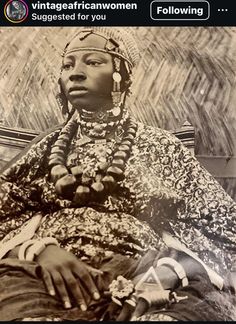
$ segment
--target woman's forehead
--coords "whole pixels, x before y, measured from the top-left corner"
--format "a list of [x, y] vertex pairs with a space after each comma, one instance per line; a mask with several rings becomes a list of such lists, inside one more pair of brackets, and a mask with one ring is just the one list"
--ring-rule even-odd
[[71, 42], [68, 46], [66, 51], [68, 52], [74, 49], [85, 48], [92, 48], [105, 49], [105, 48], [107, 41], [108, 40], [99, 35], [91, 34], [84, 38], [80, 39], [80, 35], [76, 36]]
[[108, 61], [112, 61], [112, 56], [108, 53], [100, 52], [95, 49], [87, 50], [85, 47], [85, 50], [80, 50], [79, 48], [74, 50], [73, 51], [73, 47], [63, 58], [64, 61], [68, 59], [79, 60], [88, 59], [86, 58], [94, 57], [102, 59]]

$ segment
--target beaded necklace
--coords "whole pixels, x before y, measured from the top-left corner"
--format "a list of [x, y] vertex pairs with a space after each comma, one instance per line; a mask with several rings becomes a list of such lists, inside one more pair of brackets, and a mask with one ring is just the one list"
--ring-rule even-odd
[[104, 139], [106, 135], [107, 135], [115, 129], [118, 125], [122, 126], [124, 124], [128, 117], [128, 112], [126, 111], [123, 112], [124, 116], [124, 117], [115, 121], [104, 122], [100, 123], [96, 122], [86, 122], [85, 120], [81, 119], [80, 118], [78, 122], [79, 122], [84, 133], [91, 137], [95, 138], [99, 138]]
[[114, 149], [110, 163], [106, 162], [98, 162], [92, 176], [88, 176], [81, 164], [68, 168], [66, 162], [67, 154], [69, 150], [70, 144], [78, 128], [84, 127], [80, 121], [80, 120], [71, 119], [63, 128], [60, 133], [58, 138], [52, 148], [48, 164], [51, 169], [50, 172], [50, 180], [54, 183], [56, 192], [62, 198], [71, 200], [75, 206], [80, 206], [85, 204], [88, 202], [98, 202], [106, 199], [108, 195], [114, 191], [118, 184], [118, 182], [123, 180], [124, 178], [125, 165], [130, 155], [137, 129], [137, 124], [129, 117], [123, 121], [122, 120], [124, 133], [120, 144]]

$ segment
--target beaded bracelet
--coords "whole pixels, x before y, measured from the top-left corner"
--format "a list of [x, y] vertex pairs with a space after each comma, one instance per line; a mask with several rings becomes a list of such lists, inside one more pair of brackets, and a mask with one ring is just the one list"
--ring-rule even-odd
[[29, 247], [28, 252], [26, 250], [26, 253], [25, 260], [29, 261], [33, 261], [35, 257], [39, 255], [48, 245], [59, 245], [56, 239], [51, 237], [47, 237], [35, 242], [32, 246]]
[[184, 287], [188, 285], [188, 279], [185, 271], [182, 265], [174, 259], [173, 259], [169, 257], [165, 257], [158, 260], [156, 266], [165, 265], [170, 267], [174, 270], [178, 277], [181, 281], [182, 282], [182, 286]]
[[39, 255], [48, 245], [55, 245], [59, 246], [59, 245], [56, 239], [51, 237], [47, 237], [39, 240], [29, 240], [22, 244], [22, 245], [19, 250], [18, 254], [18, 258], [21, 260], [33, 261], [35, 257]]

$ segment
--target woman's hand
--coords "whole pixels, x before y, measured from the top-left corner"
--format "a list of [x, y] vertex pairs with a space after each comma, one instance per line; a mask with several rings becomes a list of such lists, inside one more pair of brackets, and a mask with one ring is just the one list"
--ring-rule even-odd
[[50, 295], [55, 295], [57, 291], [64, 304], [64, 308], [71, 308], [71, 302], [69, 296], [71, 294], [77, 302], [83, 312], [88, 308], [87, 307], [81, 288], [81, 283], [85, 287], [89, 294], [96, 300], [100, 299], [100, 295], [91, 275], [91, 272], [98, 273], [102, 273], [101, 271], [88, 266], [71, 253], [54, 245], [48, 245], [45, 249], [37, 258], [36, 261], [42, 266], [42, 276], [47, 289]]

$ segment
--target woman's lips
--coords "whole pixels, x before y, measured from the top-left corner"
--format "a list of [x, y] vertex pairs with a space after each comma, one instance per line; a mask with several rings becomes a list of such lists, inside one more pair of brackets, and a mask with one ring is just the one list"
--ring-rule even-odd
[[88, 89], [84, 87], [71, 87], [69, 90], [70, 97], [71, 96], [83, 96], [87, 94], [88, 93]]

